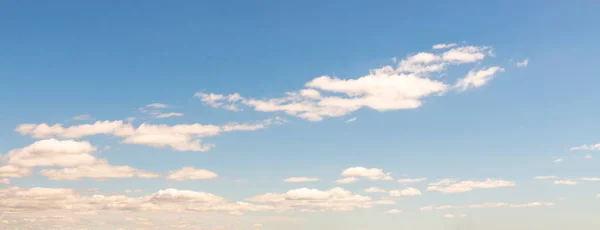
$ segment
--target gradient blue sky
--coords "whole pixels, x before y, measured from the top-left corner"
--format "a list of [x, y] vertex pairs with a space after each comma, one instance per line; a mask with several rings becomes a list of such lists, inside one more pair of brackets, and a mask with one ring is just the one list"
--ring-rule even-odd
[[[320, 229], [343, 230], [374, 229], [543, 229], [554, 230], [571, 229], [590, 230], [599, 228], [600, 182], [579, 180], [600, 177], [597, 154], [591, 146], [600, 142], [600, 115], [597, 64], [600, 57], [599, 3], [594, 1], [504, 1], [495, 3], [476, 1], [445, 3], [438, 1], [178, 1], [94, 1], [1, 1], [0, 9], [0, 152], [6, 165], [6, 154], [43, 139], [20, 134], [14, 129], [22, 124], [61, 124], [67, 126], [135, 117], [134, 127], [142, 123], [171, 125], [196, 123], [222, 125], [232, 122], [249, 123], [279, 116], [288, 122], [258, 130], [232, 132], [201, 139], [217, 146], [206, 152], [184, 151], [123, 143], [121, 138], [108, 135], [87, 136], [75, 140], [112, 148], [94, 154], [112, 165], [123, 165], [163, 175], [186, 166], [214, 171], [219, 177], [208, 180], [175, 181], [164, 178], [131, 178], [64, 180], [50, 180], [39, 173], [40, 166], [31, 175], [11, 179], [2, 189], [16, 186], [24, 190], [34, 187], [81, 189], [97, 188], [103, 194], [123, 193], [125, 189], [144, 189], [142, 193], [127, 196], [149, 196], [166, 188], [207, 192], [238, 202], [264, 193], [282, 193], [304, 187], [323, 191], [338, 187], [375, 199], [386, 194], [365, 193], [364, 189], [374, 186], [389, 190], [413, 187], [423, 192], [420, 196], [400, 197], [395, 205], [380, 205], [343, 212], [258, 211], [240, 216], [217, 212], [191, 212], [189, 221], [206, 217], [212, 221], [201, 221], [190, 229]], [[237, 112], [211, 107], [193, 95], [198, 92], [228, 95], [236, 92], [247, 98], [267, 99], [283, 97], [285, 93], [303, 89], [305, 83], [324, 75], [353, 80], [369, 74], [369, 70], [395, 64], [391, 58], [405, 59], [420, 52], [434, 52], [432, 45], [452, 43], [462, 46], [491, 46], [495, 55], [478, 62], [449, 69], [446, 76], [435, 75], [430, 77], [451, 84], [474, 68], [498, 66], [504, 69], [482, 87], [421, 98], [419, 108], [382, 111], [365, 108], [340, 116], [311, 121], [281, 112], [261, 112], [249, 107]], [[443, 178], [454, 178], [460, 181], [483, 181], [489, 178], [515, 182], [515, 186], [450, 193], [427, 191], [428, 184]], [[336, 183], [345, 169], [358, 166], [391, 172], [394, 179], [428, 177], [426, 182], [404, 185], [394, 181], [364, 180], [349, 184]], [[532, 202], [553, 202], [553, 206], [526, 208], [451, 209], [427, 212], [419, 209], [431, 205], [467, 205], [488, 202], [522, 204]], [[178, 112], [184, 116], [158, 119], [139, 110], [152, 102], [169, 105], [160, 112]], [[42, 227], [21, 221], [24, 217], [0, 201], [7, 227], [21, 226]], [[556, 176], [558, 180], [572, 179], [577, 185], [554, 184], [552, 180], [535, 180], [535, 176]], [[319, 177], [315, 183], [285, 183], [285, 177]], [[125, 223], [89, 227], [93, 229], [115, 229], [116, 225], [133, 228]], [[71, 118], [87, 113], [92, 119], [75, 121]], [[589, 145], [587, 150], [569, 151], [574, 146]], [[403, 210], [401, 214], [385, 214], [390, 209]], [[122, 215], [144, 215], [148, 213], [132, 211]], [[528, 60], [528, 66], [517, 67], [522, 60]], [[157, 229], [172, 229], [154, 223]], [[72, 210], [58, 210], [69, 215]], [[443, 218], [453, 213], [456, 218]]]

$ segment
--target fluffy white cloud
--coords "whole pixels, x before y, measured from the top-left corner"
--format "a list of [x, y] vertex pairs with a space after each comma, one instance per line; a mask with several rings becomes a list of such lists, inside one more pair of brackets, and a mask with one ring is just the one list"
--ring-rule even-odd
[[0, 178], [0, 184], [10, 184], [11, 183], [10, 179], [6, 178]]
[[388, 198], [382, 198], [380, 199], [375, 201], [374, 203], [378, 205], [392, 205], [396, 204], [396, 201]]
[[370, 187], [366, 189], [365, 188], [364, 192], [371, 193], [384, 193], [387, 191], [384, 189], [382, 189], [378, 187]]
[[578, 183], [577, 181], [573, 180], [556, 180], [552, 183], [556, 184], [567, 185], [577, 185]]
[[528, 66], [529, 60], [527, 59], [525, 59], [521, 61], [516, 63], [516, 66], [522, 68], [524, 68]]
[[437, 206], [433, 205], [424, 207], [419, 210], [423, 211], [444, 210], [452, 209], [475, 208], [497, 208], [501, 207], [516, 208], [540, 207], [545, 206], [552, 206], [555, 204], [551, 202], [532, 202], [521, 204], [513, 204], [501, 202], [490, 202], [486, 203], [479, 204], [463, 205], [457, 206], [449, 205], [445, 205]]
[[359, 178], [353, 177], [347, 177], [345, 178], [344, 178], [336, 180], [336, 183], [341, 184], [348, 184], [353, 183], [359, 180], [357, 179]]
[[454, 43], [449, 43], [445, 44], [441, 43], [443, 44], [439, 44], [433, 45], [433, 47], [431, 48], [436, 49], [443, 49], [455, 47], [458, 44]]
[[292, 183], [311, 182], [313, 182], [321, 180], [319, 178], [305, 177], [289, 177], [291, 178], [287, 178], [283, 181], [287, 182]]
[[167, 179], [180, 181], [189, 180], [196, 180], [213, 179], [218, 177], [219, 176], [215, 173], [211, 171], [203, 169], [196, 169], [192, 167], [184, 167], [181, 169], [170, 173]]
[[345, 121], [347, 123], [351, 123], [357, 120], [357, 117], [353, 117]]
[[45, 169], [40, 171], [41, 174], [47, 177], [52, 180], [79, 180], [83, 178], [101, 179], [116, 178], [130, 178], [134, 177], [145, 178], [155, 178], [160, 176], [154, 173], [149, 172], [133, 168], [129, 166], [112, 166], [105, 163], [98, 163], [91, 165], [84, 165], [72, 168], [54, 169]]
[[346, 177], [366, 178], [370, 180], [393, 180], [392, 176], [391, 178], [391, 173], [385, 173], [382, 169], [376, 168], [355, 167], [351, 167], [344, 170], [341, 174], [341, 176]]
[[387, 214], [397, 214], [402, 213], [402, 211], [397, 209], [392, 209], [385, 212]]
[[183, 113], [171, 112], [169, 113], [161, 113], [155, 116], [155, 118], [163, 118], [176, 117], [180, 117], [184, 115]]
[[72, 125], [74, 126], [64, 127], [60, 124], [56, 124], [51, 126], [44, 123], [40, 124], [22, 124], [17, 127], [16, 131], [23, 135], [29, 135], [35, 138], [47, 138], [51, 137], [66, 138], [81, 138], [86, 136], [99, 135], [111, 135], [123, 138], [123, 143], [145, 145], [158, 148], [162, 148], [169, 147], [178, 151], [209, 151], [215, 144], [203, 144], [201, 138], [211, 136], [216, 136], [224, 132], [257, 130], [266, 128], [270, 125], [275, 124], [280, 124], [284, 122], [281, 118], [276, 117], [253, 123], [229, 123], [222, 126], [197, 124], [199, 123], [189, 124], [166, 125], [164, 124], [142, 124], [136, 127], [122, 121], [98, 121], [92, 124]]
[[555, 176], [536, 176], [535, 179], [542, 180], [553, 179], [557, 179], [557, 177]]
[[69, 167], [73, 166], [94, 164], [97, 160], [97, 158], [90, 154], [98, 149], [86, 141], [62, 140], [48, 139], [38, 141], [26, 147], [9, 151], [4, 158], [7, 165], [11, 165], [16, 167], [29, 168], [37, 166], [56, 166]]
[[590, 145], [585, 145], [573, 147], [570, 148], [571, 151], [584, 150], [589, 150], [593, 151], [596, 150], [596, 151], [600, 150], [600, 143], [596, 144]]
[[401, 196], [416, 196], [421, 195], [421, 191], [415, 188], [406, 188], [408, 189], [398, 190], [393, 190], [389, 191], [389, 195], [392, 196], [396, 197]]
[[476, 88], [480, 87], [484, 85], [488, 82], [493, 79], [494, 75], [498, 72], [504, 71], [504, 69], [496, 66], [487, 68], [475, 71], [475, 70], [470, 71], [464, 78], [459, 80], [455, 86], [462, 90], [466, 90], [472, 88]]
[[472, 191], [474, 189], [484, 189], [504, 187], [513, 187], [517, 184], [513, 181], [487, 179], [484, 181], [462, 181], [458, 182], [452, 179], [443, 179], [433, 183], [426, 189], [429, 191], [436, 191], [444, 193], [459, 193]]
[[581, 178], [580, 180], [585, 181], [600, 181], [600, 178], [596, 178], [584, 177], [585, 178]]
[[6, 165], [4, 166], [0, 166], [0, 177], [4, 177], [19, 178], [29, 176], [31, 173], [31, 169], [29, 168], [18, 167], [13, 165]]
[[290, 190], [287, 192], [282, 194], [274, 193], [269, 193], [257, 196], [247, 199], [248, 201], [267, 205], [273, 207], [277, 210], [283, 211], [290, 210], [295, 210], [303, 212], [330, 211], [350, 211], [359, 208], [371, 208], [373, 203], [372, 199], [369, 197], [356, 194], [342, 188], [335, 188], [323, 191], [315, 189], [301, 188], [300, 189]]
[[169, 107], [165, 104], [157, 103], [154, 103], [146, 105], [146, 107], [150, 108], [159, 109], [165, 108]]
[[[247, 106], [262, 112], [279, 112], [313, 121], [319, 121], [328, 117], [340, 117], [365, 107], [380, 111], [385, 111], [417, 108], [421, 105], [424, 98], [445, 93], [456, 88], [439, 78], [434, 79], [430, 78], [429, 74], [443, 72], [448, 68], [453, 66], [480, 61], [486, 57], [493, 55], [491, 47], [477, 46], [463, 46], [453, 48], [442, 53], [435, 53], [421, 52], [407, 57], [399, 62], [397, 67], [391, 66], [385, 66], [371, 71], [366, 75], [355, 78], [342, 78], [327, 76], [316, 77], [304, 85], [304, 89], [292, 92], [287, 92], [285, 96], [277, 98], [264, 99], [246, 98], [236, 93], [227, 95], [199, 92], [195, 96], [201, 99], [203, 103], [216, 108], [223, 108], [233, 110], [239, 110], [239, 106]], [[461, 79], [459, 86], [463, 89], [478, 87], [492, 79], [494, 73], [502, 70], [498, 67], [490, 67], [490, 68], [469, 74], [466, 79]], [[435, 46], [449, 48], [456, 44], [444, 44]]]
[[554, 163], [559, 163], [563, 161], [563, 159], [562, 158], [558, 158], [552, 161]]
[[427, 178], [405, 178], [403, 179], [399, 179], [398, 182], [402, 184], [407, 184], [423, 182], [427, 180]]

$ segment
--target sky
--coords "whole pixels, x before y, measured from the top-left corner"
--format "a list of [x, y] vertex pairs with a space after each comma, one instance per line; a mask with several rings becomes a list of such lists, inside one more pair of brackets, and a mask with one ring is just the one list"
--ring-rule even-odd
[[599, 4], [595, 1], [463, 1], [448, 3], [437, 1], [126, 1], [4, 1], [0, 2], [0, 229], [143, 229], [328, 230], [395, 229], [452, 230], [600, 229], [600, 186], [600, 114], [597, 66], [600, 55]]

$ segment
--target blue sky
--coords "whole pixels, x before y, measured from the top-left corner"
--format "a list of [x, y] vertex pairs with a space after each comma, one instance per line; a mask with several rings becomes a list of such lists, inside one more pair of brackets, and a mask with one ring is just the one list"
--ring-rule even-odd
[[[598, 229], [597, 213], [600, 191], [598, 156], [600, 133], [596, 64], [598, 57], [597, 2], [521, 1], [440, 3], [435, 1], [301, 1], [210, 2], [108, 1], [85, 3], [80, 1], [42, 2], [7, 1], [0, 3], [0, 102], [3, 108], [0, 114], [0, 192], [6, 199], [0, 202], [5, 227], [43, 229], [51, 224], [68, 228], [115, 229], [119, 227], [135, 229], [329, 229], [333, 230], [376, 229]], [[375, 193], [364, 191], [372, 186], [386, 191]], [[305, 177], [294, 183], [283, 180], [293, 177]], [[343, 178], [356, 178], [357, 182], [343, 183]], [[48, 213], [59, 213], [61, 217], [48, 218]], [[399, 183], [403, 179], [414, 179], [414, 183]], [[115, 201], [128, 207], [114, 208]]]

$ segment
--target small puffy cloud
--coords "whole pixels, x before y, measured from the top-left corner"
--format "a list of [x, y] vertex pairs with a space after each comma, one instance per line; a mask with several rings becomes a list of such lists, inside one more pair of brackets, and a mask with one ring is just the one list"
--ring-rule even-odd
[[552, 183], [556, 184], [565, 185], [577, 185], [578, 183], [577, 181], [573, 180], [556, 180]]
[[357, 117], [353, 117], [345, 121], [347, 123], [351, 123], [357, 120]]
[[406, 188], [408, 189], [398, 190], [391, 190], [389, 191], [389, 195], [394, 197], [407, 196], [416, 196], [421, 195], [421, 191], [415, 188]]
[[248, 201], [258, 203], [272, 207], [276, 210], [281, 211], [295, 210], [303, 212], [320, 212], [331, 211], [335, 212], [342, 211], [350, 211], [359, 208], [371, 208], [373, 203], [372, 199], [369, 197], [356, 194], [342, 188], [331, 188], [333, 189], [323, 191], [315, 189], [303, 188], [290, 190], [288, 192], [280, 194], [276, 193], [269, 193], [257, 196], [247, 199]]
[[551, 162], [555, 163], [559, 163], [563, 161], [563, 159], [562, 158], [559, 158], [555, 159]]
[[516, 66], [520, 68], [524, 68], [528, 66], [528, 64], [529, 60], [527, 59], [525, 59], [521, 61], [516, 63]]
[[484, 85], [488, 82], [493, 79], [493, 78], [496, 73], [504, 71], [504, 69], [497, 66], [493, 66], [495, 67], [490, 67], [485, 69], [477, 70], [473, 70], [469, 72], [466, 76], [458, 81], [455, 86], [462, 90], [466, 90], [472, 88], [476, 88], [480, 87]]
[[365, 188], [364, 192], [371, 193], [384, 193], [387, 191], [384, 189], [382, 189], [378, 187], [370, 187], [366, 189]]
[[353, 183], [359, 180], [357, 179], [359, 178], [353, 177], [347, 177], [345, 178], [344, 178], [336, 180], [336, 183], [341, 184], [348, 184]]
[[183, 113], [171, 112], [169, 113], [161, 113], [155, 116], [155, 118], [163, 118], [176, 117], [180, 117], [184, 115]]
[[556, 179], [558, 178], [555, 176], [536, 176], [535, 179], [540, 180]]
[[93, 120], [93, 117], [91, 115], [87, 114], [83, 114], [79, 115], [72, 117], [72, 120], [82, 121], [85, 120]]
[[346, 177], [366, 178], [370, 180], [393, 180], [392, 176], [391, 178], [391, 173], [385, 173], [382, 169], [374, 168], [356, 167], [352, 167], [344, 170], [341, 174], [341, 176]]
[[454, 47], [458, 44], [454, 43], [446, 43], [448, 44], [441, 43], [443, 44], [439, 44], [433, 45], [432, 49], [433, 48], [434, 49], [445, 49]]
[[235, 103], [239, 101], [244, 101], [245, 99], [241, 97], [238, 93], [231, 94], [229, 95], [225, 95], [209, 93], [198, 92], [194, 94], [194, 97], [200, 98], [201, 101], [205, 104], [215, 108], [220, 108], [232, 111], [241, 111]]
[[294, 183], [309, 182], [313, 182], [321, 180], [319, 178], [305, 177], [290, 177], [285, 179], [284, 182]]
[[571, 151], [586, 150], [592, 151], [596, 151], [600, 150], [600, 143], [596, 144], [590, 145], [584, 145], [573, 147], [570, 148]]
[[404, 179], [400, 179], [397, 181], [401, 184], [407, 184], [423, 182], [427, 180], [427, 178], [402, 178]]
[[165, 108], [169, 107], [165, 104], [157, 103], [154, 103], [146, 105], [146, 107], [150, 108], [159, 109]]
[[460, 181], [460, 182], [450, 179], [444, 179], [437, 182], [431, 183], [427, 190], [430, 191], [436, 191], [444, 193], [459, 193], [472, 191], [474, 189], [485, 189], [505, 187], [515, 187], [516, 183], [513, 181], [487, 179], [484, 181]]
[[48, 139], [38, 141], [26, 147], [18, 149], [14, 149], [8, 152], [4, 159], [7, 164], [18, 167], [28, 168], [38, 166], [60, 166], [67, 167], [92, 164], [96, 163], [97, 158], [90, 154], [98, 149], [86, 141]]
[[387, 214], [397, 214], [402, 213], [402, 211], [398, 209], [392, 209], [385, 212]]
[[167, 179], [179, 181], [190, 180], [196, 180], [213, 179], [218, 177], [219, 176], [215, 173], [208, 170], [202, 169], [196, 169], [192, 167], [183, 167], [183, 168], [177, 171], [171, 172]]

